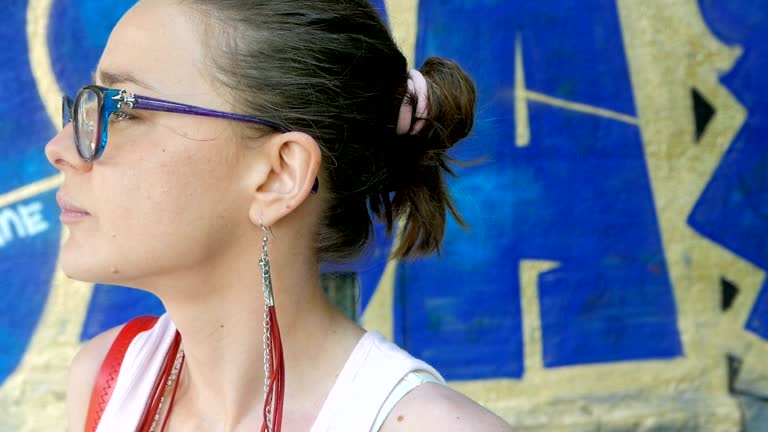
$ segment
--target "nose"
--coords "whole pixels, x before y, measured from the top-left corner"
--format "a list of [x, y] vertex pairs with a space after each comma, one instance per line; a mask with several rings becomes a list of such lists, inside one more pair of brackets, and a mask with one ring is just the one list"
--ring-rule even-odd
[[45, 153], [48, 160], [53, 166], [64, 173], [71, 172], [76, 172], [87, 173], [92, 169], [93, 163], [83, 161], [77, 152], [74, 140], [75, 140], [72, 123], [70, 123], [48, 142], [45, 148]]

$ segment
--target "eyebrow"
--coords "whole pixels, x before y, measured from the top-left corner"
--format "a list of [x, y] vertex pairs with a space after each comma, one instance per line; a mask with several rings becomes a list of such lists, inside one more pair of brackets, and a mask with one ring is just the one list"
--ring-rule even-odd
[[118, 83], [132, 83], [147, 89], [152, 90], [155, 88], [128, 72], [116, 72], [99, 69], [94, 75], [94, 82], [97, 81], [96, 77], [98, 77], [98, 81], [103, 85], [107, 87], [111, 87]]

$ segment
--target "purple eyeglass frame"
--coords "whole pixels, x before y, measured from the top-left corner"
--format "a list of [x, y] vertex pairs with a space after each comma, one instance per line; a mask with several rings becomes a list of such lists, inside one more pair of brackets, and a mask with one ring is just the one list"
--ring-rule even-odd
[[110, 99], [116, 103], [116, 108], [121, 110], [124, 103], [127, 108], [185, 114], [226, 119], [254, 123], [269, 127], [281, 132], [288, 132], [289, 129], [275, 122], [257, 117], [226, 112], [185, 104], [134, 94], [124, 90], [111, 89], [93, 85], [85, 87], [97, 87]]
[[[78, 91], [74, 102], [67, 96], [63, 97], [62, 123], [65, 127], [72, 119], [82, 95], [89, 91], [95, 94], [98, 99], [99, 107], [98, 125], [100, 141], [93, 150], [93, 154], [87, 157], [80, 152], [81, 145], [77, 142], [78, 151], [83, 159], [88, 162], [98, 159], [106, 148], [108, 133], [107, 128], [109, 117], [125, 107], [129, 109], [136, 109], [193, 115], [253, 123], [262, 125], [281, 132], [289, 132], [288, 128], [272, 121], [257, 117], [215, 110], [197, 106], [154, 98], [135, 94], [123, 89], [115, 89], [94, 85], [86, 85]], [[319, 181], [316, 177], [311, 193], [316, 193], [319, 188]]]

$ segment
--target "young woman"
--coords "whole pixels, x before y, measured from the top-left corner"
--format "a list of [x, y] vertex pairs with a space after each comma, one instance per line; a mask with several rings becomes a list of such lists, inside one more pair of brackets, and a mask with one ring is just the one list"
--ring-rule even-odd
[[322, 295], [319, 262], [354, 259], [370, 241], [373, 215], [389, 226], [402, 222], [402, 240], [394, 255], [403, 257], [436, 252], [442, 239], [447, 211], [456, 214], [442, 177], [449, 169], [445, 152], [471, 130], [475, 97], [474, 84], [454, 62], [431, 57], [419, 70], [410, 69], [375, 12], [364, 0], [142, 0], [124, 16], [112, 33], [91, 84], [64, 101], [64, 129], [46, 146], [47, 157], [66, 177], [57, 198], [70, 233], [60, 260], [69, 278], [141, 288], [160, 296], [168, 312], [158, 319], [138, 319], [89, 340], [71, 364], [68, 398], [70, 431], [280, 431], [505, 431], [509, 427], [498, 417], [446, 386], [435, 370], [342, 316]]

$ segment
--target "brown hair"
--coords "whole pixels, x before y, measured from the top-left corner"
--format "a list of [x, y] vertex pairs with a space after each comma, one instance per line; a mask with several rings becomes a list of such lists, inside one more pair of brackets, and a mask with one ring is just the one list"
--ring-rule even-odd
[[217, 37], [207, 39], [215, 79], [231, 91], [234, 105], [246, 114], [257, 115], [314, 137], [321, 147], [323, 162], [320, 185], [328, 199], [317, 233], [318, 254], [324, 260], [345, 260], [358, 256], [372, 237], [372, 215], [385, 222], [389, 234], [397, 221], [403, 224], [403, 235], [394, 256], [399, 258], [438, 251], [444, 235], [447, 211], [464, 224], [446, 188], [444, 174], [454, 175], [446, 151], [470, 132], [473, 122], [476, 91], [472, 80], [455, 62], [435, 57], [426, 60], [420, 70], [427, 80], [429, 92], [429, 119], [418, 134], [397, 135], [395, 131], [399, 110], [407, 92], [407, 63], [379, 16], [366, 0], [181, 0], [194, 6]]

